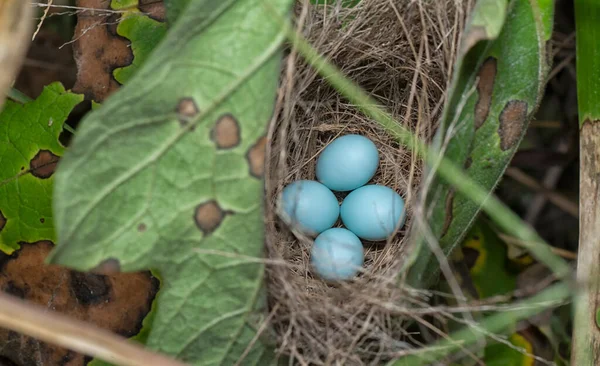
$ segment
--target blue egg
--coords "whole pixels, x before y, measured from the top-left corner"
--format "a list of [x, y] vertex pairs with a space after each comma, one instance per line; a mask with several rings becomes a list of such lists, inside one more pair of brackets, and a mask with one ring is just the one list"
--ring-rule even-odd
[[280, 198], [280, 213], [283, 220], [290, 225], [307, 235], [316, 235], [332, 227], [339, 217], [339, 204], [337, 199], [331, 190], [319, 182], [308, 180], [300, 180], [292, 183], [285, 187]]
[[374, 175], [377, 169], [379, 162], [379, 156], [378, 151], [374, 143], [366, 137], [359, 135], [345, 135], [336, 139], [327, 146], [321, 153], [318, 159], [316, 167], [316, 175], [318, 180], [329, 188], [335, 191], [349, 191], [365, 185]]
[[396, 227], [400, 228], [404, 222], [404, 201], [400, 195], [388, 187], [377, 185], [368, 185], [357, 189], [350, 193], [343, 201], [341, 207], [341, 217], [345, 226], [360, 238], [373, 241], [378, 241], [387, 239], [394, 231]]
[[364, 251], [363, 246], [359, 238], [349, 230], [341, 228], [332, 228], [321, 233], [315, 240], [311, 253], [311, 263], [314, 270], [320, 277], [328, 281], [335, 281], [348, 280], [356, 276], [364, 262]]

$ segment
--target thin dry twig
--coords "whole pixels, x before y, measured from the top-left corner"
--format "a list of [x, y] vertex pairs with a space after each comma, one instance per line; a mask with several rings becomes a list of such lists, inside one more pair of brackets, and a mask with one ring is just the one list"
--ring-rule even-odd
[[542, 194], [552, 203], [567, 213], [576, 218], [579, 218], [579, 210], [578, 203], [573, 202], [558, 192], [548, 189], [545, 187], [532, 177], [528, 175], [518, 168], [510, 167], [506, 171], [507, 176], [524, 185]]
[[35, 38], [39, 32], [52, 6], [53, 2], [53, 0], [48, 0], [48, 2], [43, 14], [32, 37], [32, 41], [36, 39]]
[[46, 308], [32, 304], [12, 296], [0, 292], [0, 326], [9, 329], [22, 333], [35, 338], [116, 364], [127, 366], [185, 366], [185, 364], [146, 350], [142, 347], [110, 332], [54, 312], [49, 312]]

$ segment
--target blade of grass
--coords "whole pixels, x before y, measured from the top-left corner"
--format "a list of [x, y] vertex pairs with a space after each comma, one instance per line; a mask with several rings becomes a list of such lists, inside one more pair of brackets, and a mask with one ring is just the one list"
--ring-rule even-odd
[[20, 91], [14, 88], [9, 88], [7, 97], [13, 100], [22, 104], [24, 104], [32, 101], [33, 99], [29, 97]]
[[571, 365], [600, 365], [600, 284], [594, 280], [600, 277], [600, 267], [597, 262], [600, 255], [600, 243], [597, 239], [600, 235], [600, 183], [599, 179], [600, 167], [600, 18], [600, 2], [591, 0], [575, 0], [577, 92], [580, 128], [580, 227], [579, 251], [577, 266], [577, 279], [579, 290], [575, 297], [575, 315], [573, 331], [573, 345]]
[[280, 19], [285, 26], [288, 39], [311, 66], [315, 68], [339, 93], [350, 101], [360, 111], [377, 122], [401, 143], [425, 160], [431, 167], [436, 167], [441, 177], [463, 194], [481, 206], [494, 222], [524, 242], [527, 250], [538, 260], [550, 268], [558, 278], [566, 278], [572, 270], [566, 261], [554, 254], [547, 243], [530, 227], [498, 199], [489, 192], [483, 189], [460, 168], [416, 137], [408, 130], [401, 125], [372, 98], [357, 85], [346, 77], [339, 69], [328, 61], [284, 20]]
[[[469, 326], [451, 334], [448, 338], [441, 340], [426, 348], [417, 354], [406, 356], [396, 361], [390, 362], [387, 366], [411, 366], [428, 365], [432, 362], [440, 359], [460, 349], [474, 344], [487, 334], [497, 334], [506, 332], [511, 330], [512, 325], [521, 320], [526, 319], [547, 309], [563, 303], [568, 300], [570, 293], [568, 282], [560, 282], [535, 295], [514, 305], [514, 310], [506, 310], [487, 317], [480, 321], [476, 327]], [[580, 363], [579, 365], [592, 365]]]

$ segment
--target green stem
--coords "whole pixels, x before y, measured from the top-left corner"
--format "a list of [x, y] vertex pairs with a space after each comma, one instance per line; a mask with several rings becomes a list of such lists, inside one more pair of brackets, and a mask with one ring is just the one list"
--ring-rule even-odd
[[437, 166], [437, 172], [449, 183], [467, 197], [475, 202], [502, 228], [522, 240], [527, 248], [534, 257], [547, 266], [560, 278], [566, 278], [571, 271], [569, 264], [551, 251], [550, 247], [539, 235], [498, 199], [489, 192], [482, 188], [458, 167], [448, 159], [440, 156], [439, 152], [430, 148], [422, 141], [399, 123], [388, 113], [378, 106], [377, 102], [363, 91], [360, 87], [350, 80], [336, 67], [330, 63], [300, 35], [287, 25], [287, 36], [303, 57], [342, 95], [367, 116], [376, 121], [402, 144], [406, 146], [423, 159], [431, 166]]
[[8, 97], [13, 100], [23, 104], [33, 101], [33, 99], [29, 97], [20, 91], [14, 88], [10, 88], [8, 92]]
[[420, 350], [418, 354], [410, 355], [389, 363], [388, 366], [411, 366], [428, 365], [435, 361], [439, 360], [456, 351], [474, 344], [488, 334], [494, 334], [505, 333], [512, 330], [513, 326], [518, 322], [537, 314], [549, 308], [563, 303], [568, 300], [570, 293], [568, 282], [561, 282], [552, 286], [532, 297], [528, 299], [515, 304], [514, 310], [506, 310], [487, 317], [482, 320], [477, 324], [477, 328], [469, 326], [451, 334], [447, 339], [440, 340], [429, 347]]
[[580, 229], [577, 268], [577, 278], [580, 290], [575, 297], [575, 311], [573, 335], [572, 365], [600, 365], [600, 285], [597, 280], [600, 276], [600, 268], [598, 261], [600, 254], [600, 243], [598, 239], [600, 233], [600, 154], [600, 3], [596, 0], [575, 0], [577, 93], [580, 129]]
[[76, 131], [69, 125], [65, 122], [63, 125], [63, 128], [67, 131], [74, 135], [75, 135]]

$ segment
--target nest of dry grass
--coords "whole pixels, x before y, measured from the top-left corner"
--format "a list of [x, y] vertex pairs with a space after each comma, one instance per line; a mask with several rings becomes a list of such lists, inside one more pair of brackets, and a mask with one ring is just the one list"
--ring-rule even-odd
[[[275, 120], [271, 127], [266, 181], [267, 251], [272, 264], [268, 266], [269, 305], [272, 311], [271, 323], [277, 333], [280, 351], [291, 356], [299, 364], [376, 365], [399, 355], [411, 347], [411, 338], [403, 328], [401, 304], [422, 301], [398, 282], [398, 273], [404, 258], [422, 172], [422, 164], [409, 150], [401, 146], [374, 121], [362, 115], [290, 49], [285, 61]], [[425, 140], [431, 140], [439, 119], [461, 31], [471, 5], [469, 0], [362, 0], [356, 8], [346, 8], [339, 5], [315, 6], [301, 0], [296, 5], [296, 22], [298, 27], [317, 49], [374, 97], [401, 123]], [[325, 282], [312, 274], [310, 266], [311, 239], [294, 235], [277, 216], [275, 204], [277, 196], [285, 185], [300, 179], [315, 179], [316, 156], [336, 136], [355, 133], [369, 137], [378, 146], [380, 153], [380, 167], [372, 182], [392, 187], [406, 199], [407, 223], [388, 243], [365, 243], [365, 263], [363, 272], [353, 281], [334, 285]]]

